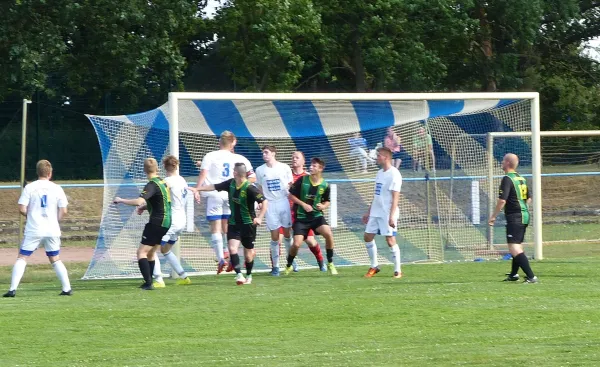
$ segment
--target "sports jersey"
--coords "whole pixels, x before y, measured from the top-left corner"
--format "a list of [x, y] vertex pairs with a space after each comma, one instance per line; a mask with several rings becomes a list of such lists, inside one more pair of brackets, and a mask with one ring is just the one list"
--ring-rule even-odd
[[58, 208], [67, 208], [68, 202], [64, 190], [58, 185], [48, 180], [37, 180], [25, 186], [25, 187], [18, 201], [19, 205], [27, 206], [27, 219], [24, 233], [26, 236], [47, 237], [59, 237], [61, 234], [58, 218]]
[[229, 203], [231, 210], [231, 215], [228, 222], [231, 225], [252, 224], [253, 220], [256, 216], [255, 209], [255, 203], [262, 203], [265, 199], [258, 189], [247, 180], [238, 187], [234, 179], [231, 179], [215, 185], [215, 190], [220, 191], [228, 191]]
[[250, 162], [246, 158], [241, 155], [233, 153], [230, 150], [220, 150], [214, 151], [205, 155], [202, 161], [200, 169], [203, 170], [207, 170], [207, 174], [205, 183], [206, 185], [217, 184], [232, 178], [234, 169], [236, 163], [245, 163], [248, 174], [247, 174], [248, 178], [254, 174], [252, 166]]
[[503, 177], [500, 186], [498, 199], [506, 200], [506, 204], [504, 210], [507, 222], [514, 223], [529, 224], [530, 214], [527, 205], [527, 200], [531, 197], [527, 185], [526, 179], [515, 172], [509, 172]]
[[293, 210], [295, 214], [295, 218], [300, 221], [309, 221], [323, 216], [323, 212], [315, 208], [317, 204], [330, 201], [330, 188], [327, 182], [323, 179], [318, 183], [314, 184], [311, 180], [310, 176], [305, 176], [295, 181], [290, 190], [290, 193], [305, 203], [313, 207], [313, 211], [308, 213], [299, 205], [294, 205]]
[[141, 198], [145, 199], [150, 217], [148, 222], [168, 229], [171, 225], [171, 220], [172, 216], [171, 211], [171, 204], [170, 191], [165, 182], [165, 181], [158, 177], [154, 177], [146, 184], [140, 196]]
[[185, 179], [177, 174], [173, 176], [169, 176], [164, 179], [164, 181], [168, 186], [170, 190], [171, 200], [171, 212], [173, 217], [185, 217], [185, 212], [186, 198], [188, 193], [187, 189], [188, 185]]
[[291, 169], [288, 165], [277, 161], [274, 167], [269, 167], [266, 163], [257, 168], [256, 173], [256, 183], [261, 186], [265, 198], [270, 201], [277, 201], [283, 199], [287, 199], [288, 195], [289, 185], [293, 181], [293, 177]]
[[375, 181], [375, 190], [370, 212], [370, 217], [389, 218], [392, 202], [392, 192], [401, 192], [402, 177], [399, 171], [395, 167], [391, 167], [386, 171], [380, 169], [377, 173]]

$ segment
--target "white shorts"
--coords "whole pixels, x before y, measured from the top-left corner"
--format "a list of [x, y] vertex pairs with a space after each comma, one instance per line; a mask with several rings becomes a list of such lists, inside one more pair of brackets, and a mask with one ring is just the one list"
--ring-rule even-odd
[[231, 212], [229, 205], [228, 192], [220, 192], [216, 195], [212, 195], [207, 198], [206, 205], [206, 216], [207, 220], [212, 221], [223, 219], [229, 219]]
[[167, 244], [173, 244], [177, 241], [179, 236], [183, 231], [186, 227], [186, 217], [182, 218], [173, 218], [172, 223], [169, 229], [166, 234], [162, 238], [161, 245]]
[[28, 236], [26, 234], [21, 245], [19, 253], [22, 255], [29, 256], [38, 248], [40, 244], [43, 244], [46, 252], [47, 256], [59, 256], [61, 242], [60, 237], [50, 237]]
[[395, 221], [396, 223], [396, 228], [389, 226], [388, 218], [374, 217], [369, 217], [369, 219], [365, 229], [365, 233], [382, 235], [387, 237], [396, 236], [397, 232], [397, 217]]
[[286, 198], [280, 200], [274, 201], [269, 201], [267, 211], [265, 216], [267, 229], [270, 231], [279, 229], [280, 227], [287, 228], [292, 227], [291, 216], [291, 211], [290, 207], [289, 202]]

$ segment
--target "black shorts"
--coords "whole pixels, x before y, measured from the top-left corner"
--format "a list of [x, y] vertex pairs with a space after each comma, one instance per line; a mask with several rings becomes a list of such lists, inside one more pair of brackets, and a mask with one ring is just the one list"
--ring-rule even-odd
[[227, 238], [228, 241], [232, 239], [240, 241], [245, 249], [253, 249], [256, 236], [256, 226], [253, 224], [244, 224], [240, 225], [228, 225]]
[[309, 234], [310, 230], [312, 230], [317, 233], [318, 233], [317, 229], [323, 225], [328, 225], [328, 224], [323, 216], [321, 216], [308, 221], [304, 220], [296, 220], [293, 225], [293, 232], [294, 236], [298, 235], [302, 235], [305, 239]]
[[506, 235], [508, 244], [521, 244], [524, 240], [525, 235], [527, 226], [526, 224], [519, 223], [515, 223], [507, 222], [506, 227]]
[[152, 223], [146, 223], [142, 236], [141, 244], [151, 246], [160, 245], [163, 237], [169, 229]]

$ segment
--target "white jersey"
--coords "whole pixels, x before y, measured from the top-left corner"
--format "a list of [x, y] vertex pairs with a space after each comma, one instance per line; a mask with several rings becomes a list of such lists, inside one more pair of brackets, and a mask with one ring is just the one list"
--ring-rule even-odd
[[370, 217], [389, 218], [392, 202], [392, 192], [401, 192], [402, 177], [399, 171], [395, 167], [391, 167], [386, 171], [380, 169], [376, 175], [375, 192], [370, 212]]
[[268, 167], [266, 163], [257, 168], [256, 173], [256, 184], [262, 187], [263, 194], [268, 201], [275, 201], [284, 199], [288, 201], [289, 184], [293, 182], [293, 177], [291, 169], [286, 163], [277, 162], [273, 167]]
[[[204, 181], [204, 185], [212, 185], [220, 183], [232, 178], [234, 169], [236, 163], [245, 163], [249, 178], [254, 174], [251, 163], [244, 156], [230, 152], [232, 151], [222, 149], [211, 152], [205, 155], [202, 161], [200, 169], [203, 170], [207, 170], [206, 180]], [[217, 191], [213, 191], [208, 195], [215, 195]]]
[[177, 174], [173, 176], [169, 176], [164, 178], [164, 180], [167, 184], [170, 190], [171, 196], [171, 212], [173, 218], [185, 218], [185, 214], [186, 198], [188, 193], [187, 189], [188, 185], [185, 179]]
[[61, 233], [58, 218], [58, 208], [66, 208], [68, 204], [66, 196], [62, 188], [58, 185], [48, 180], [37, 180], [25, 186], [25, 187], [18, 201], [19, 205], [27, 206], [27, 218], [25, 232], [25, 236], [48, 237], [60, 237]]

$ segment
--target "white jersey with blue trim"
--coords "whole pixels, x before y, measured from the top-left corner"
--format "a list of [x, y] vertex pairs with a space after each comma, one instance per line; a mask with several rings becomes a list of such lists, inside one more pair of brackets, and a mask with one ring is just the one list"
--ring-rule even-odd
[[187, 189], [188, 185], [185, 179], [177, 174], [172, 176], [167, 176], [164, 180], [167, 184], [170, 190], [171, 196], [171, 212], [173, 218], [178, 217], [185, 217], [186, 199], [188, 193]]
[[[214, 185], [225, 181], [234, 177], [233, 176], [234, 168], [236, 163], [245, 163], [248, 177], [252, 177], [254, 173], [251, 163], [244, 156], [234, 153], [229, 150], [222, 149], [208, 153], [203, 158], [200, 169], [208, 171], [203, 185]], [[216, 194], [214, 190], [211, 194]]]
[[18, 201], [19, 205], [27, 206], [27, 219], [24, 233], [26, 236], [47, 237], [60, 237], [61, 233], [58, 218], [58, 209], [67, 207], [68, 201], [63, 189], [58, 185], [48, 180], [38, 180], [26, 185]]
[[[400, 192], [402, 184], [402, 177], [398, 169], [392, 166], [386, 171], [380, 169], [376, 175], [374, 196], [370, 212], [370, 217], [389, 218], [392, 202], [392, 191]], [[398, 211], [396, 211], [396, 215], [398, 215]]]
[[288, 200], [289, 184], [293, 182], [293, 177], [291, 169], [286, 163], [276, 162], [274, 166], [270, 168], [266, 163], [257, 168], [256, 173], [256, 184], [260, 186], [264, 195], [267, 200], [272, 201], [282, 200], [283, 199]]

